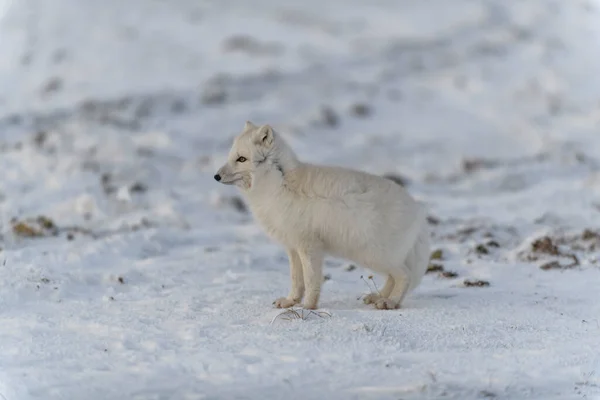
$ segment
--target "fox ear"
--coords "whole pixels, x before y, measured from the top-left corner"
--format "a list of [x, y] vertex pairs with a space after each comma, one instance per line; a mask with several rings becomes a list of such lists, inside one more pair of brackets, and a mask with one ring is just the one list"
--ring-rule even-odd
[[261, 145], [266, 147], [270, 147], [273, 142], [274, 136], [272, 127], [269, 125], [263, 125], [254, 133], [253, 138], [253, 142], [258, 145]]
[[244, 131], [256, 129], [258, 127], [255, 125], [250, 121], [246, 121], [244, 127]]

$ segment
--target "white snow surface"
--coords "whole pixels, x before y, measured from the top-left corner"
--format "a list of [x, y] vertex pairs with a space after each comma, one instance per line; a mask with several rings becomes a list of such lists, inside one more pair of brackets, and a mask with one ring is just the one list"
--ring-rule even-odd
[[[600, 223], [600, 3], [589, 0], [432, 0], [231, 1], [153, 0], [17, 0], [0, 4], [5, 13], [0, 29], [0, 400], [106, 399], [600, 399], [600, 244], [597, 237], [580, 238], [585, 228], [596, 232]], [[440, 264], [456, 278], [430, 273], [399, 311], [377, 311], [357, 298], [367, 291], [368, 271], [333, 258], [327, 261], [320, 309], [331, 315], [285, 320], [271, 302], [289, 291], [288, 265], [283, 248], [269, 240], [238, 201], [236, 189], [217, 184], [212, 178], [245, 121], [273, 124], [305, 160], [404, 176], [409, 191], [429, 208], [434, 248], [444, 251]], [[555, 260], [566, 266], [573, 258], [541, 255], [538, 260], [527, 260], [533, 241], [548, 234], [564, 254], [575, 254], [579, 262], [574, 268], [543, 270], [540, 265]], [[58, 227], [56, 235], [28, 238], [15, 234], [13, 225], [43, 215]], [[366, 104], [371, 112], [361, 117], [350, 111], [355, 104]], [[488, 287], [465, 287], [464, 279], [488, 280]], [[337, 123], [325, 124], [323, 106], [337, 115]], [[474, 251], [482, 243], [489, 254]]]

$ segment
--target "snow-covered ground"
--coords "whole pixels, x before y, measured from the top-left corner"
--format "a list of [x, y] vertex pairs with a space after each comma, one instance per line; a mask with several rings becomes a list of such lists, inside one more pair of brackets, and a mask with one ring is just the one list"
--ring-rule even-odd
[[[12, 0], [0, 27], [0, 400], [107, 399], [600, 399], [600, 124], [600, 2], [552, 0], [304, 1]], [[336, 259], [328, 260], [321, 305], [330, 315], [287, 320], [270, 303], [288, 292], [288, 266], [283, 249], [267, 239], [249, 215], [234, 188], [219, 185], [211, 178], [226, 156], [232, 138], [247, 120], [271, 124], [285, 135], [303, 159], [403, 176], [409, 191], [428, 205], [435, 249], [442, 249], [441, 273], [432, 271], [398, 311], [376, 311], [356, 298], [367, 291], [368, 272]], [[489, 282], [489, 286], [465, 287], [465, 279]]]

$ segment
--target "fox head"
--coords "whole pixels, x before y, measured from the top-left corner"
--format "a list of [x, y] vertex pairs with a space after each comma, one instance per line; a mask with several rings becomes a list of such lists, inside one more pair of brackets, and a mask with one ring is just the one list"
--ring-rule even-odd
[[295, 155], [280, 136], [276, 134], [270, 125], [255, 126], [252, 122], [247, 121], [241, 134], [235, 138], [229, 153], [227, 162], [219, 169], [214, 177], [220, 184], [235, 185], [246, 190], [251, 188], [257, 179], [269, 176], [282, 178], [286, 169], [293, 168], [297, 161]]

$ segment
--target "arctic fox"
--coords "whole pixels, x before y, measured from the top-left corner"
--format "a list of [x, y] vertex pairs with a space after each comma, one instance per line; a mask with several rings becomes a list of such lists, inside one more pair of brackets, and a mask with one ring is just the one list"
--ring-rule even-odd
[[399, 308], [406, 294], [419, 284], [427, 269], [430, 253], [429, 235], [424, 208], [415, 201], [403, 187], [385, 178], [345, 168], [315, 165], [301, 162], [281, 136], [268, 125], [257, 126], [247, 120], [241, 134], [235, 138], [226, 163], [218, 171], [214, 179], [224, 184], [238, 186], [242, 191], [254, 216], [270, 236], [285, 247], [289, 259], [291, 279], [291, 289], [288, 296], [277, 299], [273, 304], [279, 308], [288, 308], [300, 303], [304, 298], [303, 307], [307, 309], [318, 309], [322, 280], [322, 265], [324, 256], [329, 255], [352, 261], [387, 277], [386, 283], [378, 293], [372, 293], [364, 298], [365, 304], [372, 304], [378, 309], [392, 309]]

